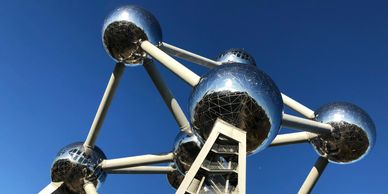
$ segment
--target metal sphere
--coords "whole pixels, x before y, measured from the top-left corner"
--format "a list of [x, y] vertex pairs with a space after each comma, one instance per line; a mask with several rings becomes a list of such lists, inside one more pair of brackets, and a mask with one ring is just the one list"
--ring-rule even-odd
[[139, 46], [139, 40], [147, 40], [156, 45], [162, 41], [162, 32], [159, 23], [151, 13], [137, 6], [130, 5], [121, 7], [113, 11], [105, 20], [102, 32], [102, 38], [105, 49], [116, 61], [125, 63], [128, 65], [132, 65], [141, 64], [146, 55], [143, 50]]
[[168, 172], [167, 177], [168, 181], [173, 188], [178, 189], [184, 178], [184, 175], [182, 173], [177, 170], [174, 171], [169, 173]]
[[252, 55], [245, 51], [246, 50], [236, 48], [232, 48], [222, 53], [218, 56], [216, 60], [219, 62], [224, 63], [235, 63], [246, 64], [256, 66], [256, 64], [255, 60], [252, 56]]
[[92, 149], [84, 147], [82, 142], [78, 142], [69, 145], [61, 149], [57, 155], [52, 165], [51, 170], [51, 178], [53, 182], [61, 182], [63, 181], [67, 188], [73, 192], [83, 194], [85, 193], [83, 187], [85, 179], [93, 183], [97, 188], [104, 182], [106, 177], [106, 173], [99, 168], [98, 166], [101, 161], [106, 158], [103, 152], [96, 146]]
[[283, 103], [280, 91], [270, 77], [252, 65], [228, 64], [214, 68], [202, 77], [199, 83], [194, 89], [190, 97], [189, 104], [189, 111], [194, 133], [198, 134], [203, 140], [207, 139], [217, 118], [219, 118], [247, 132], [247, 154], [262, 150], [267, 147], [277, 134], [281, 124], [283, 109]]
[[199, 139], [196, 135], [190, 135], [183, 132], [180, 132], [177, 136], [175, 140], [174, 151], [174, 162], [177, 168], [182, 174], [186, 174], [186, 173], [190, 168], [200, 151], [202, 147], [202, 144]]
[[365, 111], [353, 104], [341, 102], [333, 103], [323, 106], [316, 111], [316, 120], [325, 123], [332, 125], [334, 129], [332, 133], [327, 135], [321, 135], [310, 140], [318, 154], [328, 158], [330, 162], [344, 164], [356, 162], [366, 156], [375, 144], [376, 134], [375, 126], [372, 120]]

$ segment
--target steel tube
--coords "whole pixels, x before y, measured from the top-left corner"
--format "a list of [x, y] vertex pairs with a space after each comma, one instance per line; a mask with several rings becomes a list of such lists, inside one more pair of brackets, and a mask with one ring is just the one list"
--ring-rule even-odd
[[96, 189], [96, 188], [93, 183], [89, 181], [85, 181], [84, 185], [83, 187], [86, 194], [98, 194], [97, 190]]
[[125, 65], [121, 63], [117, 63], [112, 73], [99, 106], [96, 114], [90, 129], [87, 137], [84, 143], [84, 146], [89, 147], [94, 147], [96, 140], [105, 117], [115, 92], [123, 73], [125, 66]]
[[283, 134], [277, 135], [270, 145], [271, 147], [276, 146], [288, 145], [291, 144], [304, 143], [308, 142], [308, 140], [312, 138], [317, 136], [317, 135], [312, 133], [306, 132], [295, 132], [297, 133], [293, 133]]
[[51, 194], [55, 192], [56, 192], [60, 193], [58, 191], [61, 186], [62, 186], [63, 182], [51, 182], [51, 183], [47, 185], [44, 189], [43, 189], [37, 194]]
[[283, 103], [288, 106], [288, 107], [301, 114], [307, 118], [312, 119], [316, 118], [315, 117], [314, 111], [305, 106], [291, 98], [286, 95], [282, 93]]
[[282, 127], [283, 127], [300, 130], [318, 134], [324, 134], [329, 133], [334, 129], [331, 125], [311, 120], [298, 117], [286, 114], [283, 114]]
[[200, 80], [200, 76], [199, 76], [186, 67], [158, 48], [151, 43], [147, 41], [143, 41], [140, 45], [143, 50], [151, 56], [162, 64], [167, 68], [178, 76], [185, 81], [185, 82], [194, 87], [198, 84]]
[[138, 166], [136, 167], [122, 168], [118, 169], [106, 170], [104, 171], [110, 174], [166, 174], [172, 172], [176, 169], [171, 166]]
[[166, 154], [152, 155], [152, 154], [137, 156], [114, 159], [111, 159], [103, 160], [100, 165], [103, 170], [108, 170], [119, 169], [129, 167], [140, 166], [144, 165], [161, 163], [168, 162], [172, 162], [173, 160], [174, 154], [172, 153], [168, 153]]
[[306, 178], [298, 193], [299, 194], [307, 194], [311, 192], [317, 182], [319, 178], [322, 174], [326, 167], [328, 163], [328, 161], [327, 159], [323, 157], [319, 157], [314, 166]]
[[222, 65], [222, 63], [209, 59], [199, 55], [183, 49], [177, 47], [164, 42], [158, 47], [162, 50], [168, 54], [185, 60], [196, 64], [204, 66], [209, 68], [213, 68], [217, 66]]
[[183, 132], [191, 134], [191, 129], [190, 124], [188, 120], [180, 106], [170, 90], [164, 81], [162, 77], [156, 67], [153, 63], [152, 60], [146, 60], [144, 64], [143, 65], [148, 73], [163, 99], [165, 103], [174, 117], [179, 127]]

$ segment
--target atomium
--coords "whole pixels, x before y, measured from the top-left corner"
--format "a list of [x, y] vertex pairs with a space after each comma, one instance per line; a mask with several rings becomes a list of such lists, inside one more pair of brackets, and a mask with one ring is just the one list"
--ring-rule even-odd
[[106, 50], [116, 61], [125, 63], [129, 65], [141, 64], [146, 54], [139, 47], [139, 41], [143, 40], [147, 40], [156, 45], [158, 45], [162, 40], [162, 32], [159, 23], [153, 15], [147, 11], [137, 6], [126, 6], [118, 8], [114, 11], [106, 18], [103, 26], [102, 35], [103, 43]]
[[250, 153], [261, 150], [268, 146], [277, 134], [281, 124], [283, 108], [283, 103], [280, 92], [275, 84], [270, 77], [255, 67], [250, 65], [242, 65], [234, 63], [220, 66], [211, 70], [201, 78], [200, 83], [195, 87], [189, 100], [189, 112], [194, 132], [204, 140], [208, 138], [214, 123], [218, 117], [229, 123], [247, 132], [247, 152]]
[[323, 106], [316, 111], [316, 120], [325, 123], [332, 125], [334, 129], [332, 133], [325, 135], [321, 135], [310, 140], [317, 152], [321, 155], [328, 158], [332, 163], [341, 163], [343, 164], [356, 162], [365, 156], [372, 148], [375, 142], [376, 134], [374, 123], [366, 112], [357, 106], [350, 103], [340, 102], [332, 103]]
[[[52, 182], [39, 194], [52, 194], [60, 190], [67, 193], [95, 194], [97, 189], [104, 181], [108, 173], [131, 174], [166, 174], [169, 184], [177, 190], [176, 194], [193, 193], [236, 193], [245, 194], [246, 156], [263, 150], [270, 145], [275, 146], [306, 142], [310, 142], [320, 156], [298, 193], [310, 193], [319, 176], [315, 173], [322, 173], [328, 162], [343, 164], [353, 163], [362, 159], [371, 151], [376, 140], [376, 130], [372, 120], [364, 110], [350, 103], [332, 103], [321, 107], [315, 112], [293, 99], [280, 92], [273, 80], [264, 72], [256, 68], [256, 61], [252, 55], [242, 49], [229, 49], [219, 55], [215, 61], [176, 47], [162, 42], [162, 32], [158, 21], [151, 13], [139, 7], [130, 5], [118, 8], [107, 17], [103, 25], [102, 40], [106, 51], [117, 63], [112, 73], [85, 142], [71, 144], [63, 148], [57, 155], [52, 165], [51, 176]], [[144, 66], [176, 121], [181, 131], [176, 137], [173, 149], [166, 154], [152, 154], [112, 159], [107, 159], [103, 152], [96, 146], [95, 142], [125, 66], [136, 66], [146, 61]], [[189, 98], [189, 119], [185, 114], [153, 64], [154, 58], [194, 88]], [[200, 77], [170, 56], [183, 59], [212, 69]], [[304, 131], [304, 132], [277, 134], [282, 126]], [[284, 113], [284, 105], [307, 118], [302, 118]], [[154, 165], [168, 162], [167, 166]]]
[[85, 148], [83, 144], [79, 142], [68, 145], [61, 149], [57, 155], [52, 165], [51, 172], [51, 177], [53, 182], [59, 182], [63, 181], [66, 186], [70, 191], [75, 192], [82, 194], [85, 193], [83, 187], [85, 180], [92, 182], [97, 188], [104, 182], [106, 177], [106, 173], [99, 168], [98, 165], [102, 160], [106, 158], [105, 154], [97, 147], [92, 148]]

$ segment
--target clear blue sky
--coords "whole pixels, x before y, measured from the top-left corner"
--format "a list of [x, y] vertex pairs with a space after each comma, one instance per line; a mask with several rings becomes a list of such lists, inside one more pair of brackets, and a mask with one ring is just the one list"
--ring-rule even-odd
[[[103, 1], [77, 1], [73, 0], [49, 1], [34, 1], [2, 0], [0, 6], [0, 145], [3, 149], [0, 161], [1, 170], [0, 193], [13, 193], [17, 194], [36, 193], [50, 181], [50, 166], [54, 157], [60, 148], [72, 142], [84, 141], [115, 62], [105, 53], [101, 40], [101, 28], [105, 16], [116, 7], [128, 4], [137, 4], [151, 11], [161, 23], [164, 41], [212, 58], [226, 49], [233, 47], [244, 48], [254, 55], [259, 67], [271, 76], [283, 92], [314, 109], [325, 103], [339, 100], [353, 102], [369, 112], [377, 127], [377, 142], [373, 151], [362, 161], [349, 165], [329, 165], [316, 187], [315, 193], [386, 193], [387, 176], [388, 118], [387, 108], [388, 94], [388, 4], [387, 0], [366, 1], [352, 0], [322, 1], [312, 0], [276, 1], [272, 0], [248, 1]], [[144, 69], [140, 67], [127, 68], [125, 72], [97, 142], [109, 158], [171, 151], [178, 128]], [[247, 193], [295, 193], [318, 156], [308, 144], [267, 149], [248, 158]], [[99, 193], [173, 193], [164, 175], [109, 175]], [[160, 70], [186, 112], [191, 88], [159, 65]], [[184, 63], [200, 75], [207, 69], [188, 63]]]

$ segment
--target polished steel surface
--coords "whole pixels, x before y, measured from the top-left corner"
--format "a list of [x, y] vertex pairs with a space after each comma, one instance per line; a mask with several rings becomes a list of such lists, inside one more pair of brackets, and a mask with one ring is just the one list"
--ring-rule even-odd
[[256, 64], [255, 60], [252, 56], [252, 55], [245, 51], [246, 50], [236, 48], [232, 48], [232, 49], [227, 50], [219, 55], [216, 60], [217, 61], [223, 63], [238, 63], [252, 65], [256, 66]]
[[176, 170], [175, 171], [168, 173], [167, 176], [168, 181], [173, 188], [178, 189], [184, 178], [184, 176], [180, 171]]
[[344, 102], [337, 102], [329, 104], [323, 106], [316, 111], [316, 120], [325, 123], [331, 124], [334, 128], [333, 133], [326, 135], [321, 135], [310, 140], [318, 154], [324, 157], [327, 157], [330, 162], [343, 164], [356, 162], [366, 156], [373, 147], [376, 139], [376, 130], [373, 121], [365, 111], [353, 104]]
[[151, 13], [137, 6], [130, 5], [121, 7], [113, 11], [105, 20], [102, 32], [102, 38], [105, 49], [116, 61], [125, 63], [128, 65], [136, 65], [141, 64], [146, 54], [139, 46], [139, 41], [143, 40], [147, 40], [153, 44], [158, 45], [162, 40], [162, 32], [159, 23]]
[[280, 92], [275, 84], [270, 77], [263, 72], [259, 70], [254, 66], [232, 63], [217, 67], [211, 70], [202, 77], [199, 83], [194, 89], [189, 100], [189, 108], [190, 118], [193, 126], [193, 130], [203, 141], [207, 139], [217, 118], [221, 119], [247, 132], [247, 152], [251, 153], [262, 150], [269, 145], [278, 133], [281, 123], [283, 111], [283, 104]]
[[53, 182], [59, 182], [63, 181], [66, 186], [70, 191], [78, 193], [83, 194], [85, 193], [83, 187], [84, 183], [84, 179], [93, 183], [97, 188], [104, 182], [106, 177], [106, 173], [101, 170], [97, 165], [104, 159], [106, 159], [106, 157], [102, 151], [95, 145], [93, 149], [84, 147], [82, 142], [78, 142], [69, 145], [61, 149], [57, 155], [52, 165], [51, 170], [51, 178]]
[[203, 144], [200, 141], [196, 135], [191, 135], [183, 132], [179, 132], [175, 140], [174, 149], [174, 162], [177, 168], [182, 174], [186, 174], [186, 173], [189, 169], [199, 153], [201, 149]]

